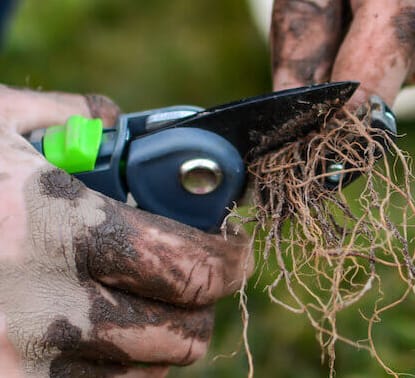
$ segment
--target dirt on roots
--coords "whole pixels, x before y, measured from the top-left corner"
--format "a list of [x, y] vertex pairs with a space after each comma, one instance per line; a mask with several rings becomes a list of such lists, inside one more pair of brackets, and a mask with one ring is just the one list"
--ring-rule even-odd
[[[400, 304], [413, 294], [415, 274], [414, 251], [408, 240], [408, 230], [415, 215], [415, 203], [411, 193], [412, 176], [410, 157], [396, 146], [393, 136], [382, 130], [370, 128], [370, 115], [359, 117], [343, 109], [319, 130], [255, 159], [249, 166], [253, 190], [253, 201], [249, 217], [243, 217], [234, 210], [227, 218], [253, 224], [252, 246], [257, 256], [257, 270], [264, 271], [272, 259], [277, 267], [272, 280], [266, 283], [266, 290], [271, 301], [293, 313], [305, 315], [316, 332], [322, 348], [322, 355], [328, 357], [330, 376], [335, 376], [336, 343], [340, 341], [369, 351], [388, 374], [398, 376], [378, 354], [372, 333], [374, 324], [380, 321], [383, 313]], [[364, 315], [367, 325], [367, 338], [357, 341], [339, 333], [338, 314], [369, 295], [376, 296], [370, 313]], [[392, 270], [402, 281], [402, 293], [392, 298], [385, 295], [382, 286], [382, 278], [385, 270]], [[254, 369], [247, 333], [249, 315], [245, 291], [246, 279], [239, 293], [244, 325], [244, 340], [250, 367], [249, 376], [253, 376]], [[350, 198], [343, 189], [351, 175], [362, 175], [364, 180], [359, 181], [361, 188], [358, 198]], [[325, 168], [336, 162], [342, 163], [343, 168], [333, 172]], [[337, 180], [338, 185], [330, 190], [326, 187]], [[364, 316], [357, 311], [355, 316]]]

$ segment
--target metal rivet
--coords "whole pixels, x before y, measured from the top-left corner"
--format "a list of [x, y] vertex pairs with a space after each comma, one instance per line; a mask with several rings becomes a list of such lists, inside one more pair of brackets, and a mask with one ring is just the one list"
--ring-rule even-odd
[[183, 187], [190, 193], [200, 195], [208, 194], [216, 190], [221, 183], [223, 178], [222, 172], [218, 164], [214, 161], [210, 159], [192, 159], [182, 164], [180, 168], [180, 180]]
[[[344, 170], [344, 168], [343, 164], [339, 163], [333, 163], [327, 168], [327, 172], [329, 173], [333, 173], [338, 172]], [[341, 174], [343, 173], [339, 173], [337, 174], [333, 174], [327, 177], [327, 181], [328, 180], [333, 183], [339, 183], [343, 175]]]

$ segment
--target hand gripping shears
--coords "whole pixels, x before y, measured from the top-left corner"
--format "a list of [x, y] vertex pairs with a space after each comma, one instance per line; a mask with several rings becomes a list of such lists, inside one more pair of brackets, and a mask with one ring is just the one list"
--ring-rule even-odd
[[[91, 188], [124, 203], [129, 192], [139, 207], [150, 212], [168, 217], [203, 230], [212, 232], [217, 231], [230, 206], [241, 197], [247, 181], [245, 164], [256, 156], [274, 150], [318, 128], [334, 114], [351, 96], [359, 84], [355, 82], [339, 82], [296, 88], [244, 99], [205, 110], [194, 106], [176, 106], [121, 115], [115, 127], [105, 130], [100, 119], [90, 120], [77, 116], [71, 117], [65, 125], [48, 128], [41, 141], [31, 143], [53, 164], [73, 174]], [[372, 126], [389, 131], [396, 135], [396, 123], [392, 111], [378, 98], [372, 98]], [[329, 190], [335, 189], [338, 184], [338, 174], [327, 177], [324, 185]], [[355, 175], [341, 178], [343, 186], [354, 179]], [[339, 169], [339, 161], [334, 161], [328, 169]]]

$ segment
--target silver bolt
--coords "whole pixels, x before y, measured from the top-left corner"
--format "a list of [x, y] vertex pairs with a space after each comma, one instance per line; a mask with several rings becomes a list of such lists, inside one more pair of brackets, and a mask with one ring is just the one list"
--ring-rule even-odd
[[180, 168], [180, 180], [183, 187], [189, 192], [193, 194], [202, 195], [208, 194], [214, 191], [221, 183], [223, 178], [223, 174], [218, 164], [214, 161], [210, 159], [192, 159], [182, 164]]
[[[330, 173], [335, 173], [343, 170], [344, 168], [343, 164], [339, 163], [333, 163], [327, 168], [327, 172]], [[327, 179], [331, 182], [336, 184], [339, 183], [343, 175], [341, 174], [343, 173], [339, 173], [335, 174], [329, 175]]]

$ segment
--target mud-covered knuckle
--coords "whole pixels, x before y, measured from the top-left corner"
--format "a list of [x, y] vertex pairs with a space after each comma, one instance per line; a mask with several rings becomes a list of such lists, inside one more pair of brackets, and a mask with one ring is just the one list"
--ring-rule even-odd
[[213, 330], [214, 322], [214, 309], [211, 305], [193, 313], [190, 309], [188, 313], [180, 315], [175, 319], [171, 319], [169, 326], [168, 325], [169, 330], [179, 335], [180, 339], [176, 349], [172, 348], [169, 359], [169, 363], [180, 365], [188, 365], [205, 356], [208, 348]]
[[73, 351], [78, 349], [81, 341], [82, 335], [81, 329], [71, 324], [65, 318], [61, 317], [56, 320], [49, 326], [47, 331], [44, 337], [44, 343], [50, 348], [56, 348], [62, 352], [67, 351]]
[[54, 168], [41, 172], [38, 179], [40, 194], [48, 198], [57, 199], [65, 199], [69, 201], [73, 201], [84, 196], [84, 195], [87, 190], [85, 185], [80, 181], [74, 177], [59, 169]]
[[79, 258], [87, 258], [90, 274], [97, 279], [115, 277], [123, 278], [123, 276], [133, 272], [136, 264], [137, 253], [129, 239], [129, 228], [116, 216], [107, 213], [106, 220], [96, 227], [89, 228], [89, 232], [86, 237], [77, 239], [76, 248], [76, 253]]
[[116, 120], [120, 113], [120, 109], [118, 105], [109, 98], [107, 96], [94, 94], [88, 94], [84, 96], [92, 118], [101, 118], [104, 122], [106, 126], [111, 126], [115, 124]]
[[188, 340], [187, 344], [188, 346], [184, 350], [180, 350], [172, 355], [170, 359], [170, 363], [179, 366], [187, 366], [192, 364], [203, 358], [207, 354], [209, 343], [207, 342], [199, 342], [195, 339], [191, 339], [193, 340]]
[[81, 284], [84, 284], [94, 278], [96, 269], [94, 267], [104, 267], [109, 265], [107, 264], [103, 264], [102, 258], [105, 242], [100, 234], [86, 230], [84, 233], [79, 233], [73, 236], [73, 248], [76, 268], [77, 276]]
[[212, 304], [220, 297], [223, 290], [223, 285], [222, 268], [217, 258], [209, 257], [205, 257], [199, 259], [194, 262], [186, 278], [182, 283], [183, 287], [179, 295], [179, 301], [190, 306], [202, 306]]
[[[74, 247], [78, 269], [82, 267], [78, 264], [84, 265], [88, 269], [93, 269], [98, 266], [101, 267], [102, 263], [102, 259], [105, 253], [107, 243], [104, 239], [104, 235], [99, 232], [95, 229], [89, 229], [86, 233], [74, 236]], [[90, 273], [93, 274], [92, 270]]]
[[247, 237], [244, 232], [240, 231], [235, 235], [228, 235], [228, 241], [224, 241], [221, 236], [217, 237], [215, 248], [208, 248], [199, 260], [195, 261], [193, 266], [188, 276], [182, 296], [184, 303], [191, 305], [200, 306], [212, 304], [221, 298], [232, 293], [238, 289], [244, 276], [248, 278], [252, 274], [254, 267], [254, 257], [250, 250]]
[[[112, 356], [113, 360], [128, 361], [128, 356], [135, 360], [143, 360], [149, 362], [174, 364], [187, 363], [194, 360], [203, 354], [206, 346], [210, 339], [214, 322], [214, 312], [212, 306], [199, 309], [191, 309], [173, 306], [166, 303], [153, 301], [117, 291], [111, 291], [110, 296], [102, 297], [97, 296], [92, 306], [90, 318], [93, 325], [92, 334], [97, 336], [99, 340], [105, 340], [119, 346], [126, 355]], [[137, 349], [126, 340], [147, 339], [148, 343], [140, 344], [141, 348]], [[152, 350], [158, 350], [155, 356]]]

